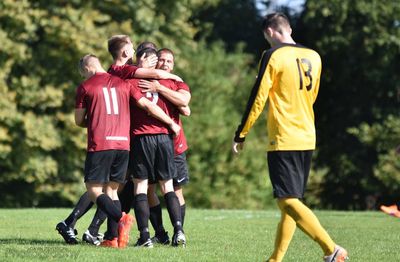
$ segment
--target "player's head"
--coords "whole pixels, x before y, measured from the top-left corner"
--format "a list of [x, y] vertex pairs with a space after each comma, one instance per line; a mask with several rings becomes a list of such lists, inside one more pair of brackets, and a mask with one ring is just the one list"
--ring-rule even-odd
[[145, 41], [141, 43], [137, 46], [136, 51], [138, 52], [143, 49], [146, 48], [151, 48], [155, 50], [157, 50], [157, 47], [153, 42]]
[[87, 79], [89, 78], [97, 72], [102, 69], [102, 67], [99, 60], [95, 55], [91, 54], [88, 54], [84, 56], [79, 60], [78, 69], [80, 74]]
[[266, 40], [273, 46], [279, 43], [284, 42], [287, 37], [291, 35], [292, 31], [289, 20], [285, 14], [278, 12], [276, 13], [272, 13], [265, 16], [262, 23], [263, 33]]
[[[144, 54], [144, 58], [146, 58], [152, 55], [157, 55], [157, 53], [156, 49], [152, 48], [143, 48], [137, 51], [139, 52], [136, 53], [136, 57], [138, 61]], [[155, 66], [152, 67], [155, 68]]]
[[164, 70], [168, 72], [172, 72], [174, 68], [174, 55], [173, 51], [167, 48], [163, 48], [159, 50], [158, 50], [157, 54], [158, 58], [157, 68], [160, 69]]
[[130, 59], [133, 57], [134, 53], [133, 45], [129, 36], [125, 35], [113, 35], [108, 41], [108, 50], [109, 52], [112, 56], [114, 60], [117, 59]]

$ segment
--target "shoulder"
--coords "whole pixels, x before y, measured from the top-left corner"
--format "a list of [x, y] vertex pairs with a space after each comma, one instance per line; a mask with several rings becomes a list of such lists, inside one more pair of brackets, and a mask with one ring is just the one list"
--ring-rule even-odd
[[176, 85], [177, 85], [178, 89], [180, 89], [190, 92], [190, 88], [189, 87], [185, 82], [175, 81]]
[[173, 87], [174, 85], [177, 86], [176, 81], [171, 79], [158, 79], [157, 81], [162, 85], [166, 86], [167, 87]]
[[138, 67], [134, 65], [130, 65], [126, 64], [123, 66], [123, 70], [129, 72], [135, 72], [138, 68]]

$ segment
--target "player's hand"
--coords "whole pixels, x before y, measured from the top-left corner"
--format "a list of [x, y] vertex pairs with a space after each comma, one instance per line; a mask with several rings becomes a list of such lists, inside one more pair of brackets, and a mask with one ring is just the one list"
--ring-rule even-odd
[[178, 136], [180, 132], [181, 128], [179, 125], [174, 122], [172, 122], [170, 126], [170, 128], [173, 132], [174, 137]]
[[232, 147], [232, 152], [235, 154], [239, 154], [242, 149], [243, 151], [244, 143], [244, 142], [239, 143], [237, 142], [233, 142]]
[[145, 68], [152, 68], [156, 67], [158, 61], [158, 57], [154, 54], [149, 56], [145, 58], [145, 54], [146, 56], [145, 52], [140, 58], [138, 62], [138, 67]]
[[158, 81], [156, 80], [149, 81], [147, 80], [140, 80], [138, 84], [138, 86], [142, 89], [142, 93], [150, 92], [154, 93], [158, 92], [158, 89], [160, 85]]

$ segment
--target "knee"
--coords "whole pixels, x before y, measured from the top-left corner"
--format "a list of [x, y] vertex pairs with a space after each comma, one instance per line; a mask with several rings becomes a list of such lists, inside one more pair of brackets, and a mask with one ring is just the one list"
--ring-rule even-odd
[[285, 212], [287, 213], [299, 200], [296, 198], [281, 198], [277, 200], [277, 203], [280, 209]]

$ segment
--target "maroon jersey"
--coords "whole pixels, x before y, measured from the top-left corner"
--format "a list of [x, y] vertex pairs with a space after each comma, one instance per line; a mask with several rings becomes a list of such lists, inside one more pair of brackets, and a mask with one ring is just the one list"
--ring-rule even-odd
[[[182, 154], [184, 152], [188, 149], [187, 141], [184, 133], [183, 126], [178, 113], [177, 119], [174, 119], [175, 122], [180, 125], [181, 129], [179, 134], [174, 139], [174, 150], [176, 155]], [[180, 89], [190, 92], [189, 86], [186, 83], [182, 82], [175, 82], [177, 86], [177, 90], [181, 90]]]
[[137, 66], [125, 64], [126, 65], [119, 66], [112, 64], [108, 70], [108, 73], [119, 77], [125, 80], [126, 79], [130, 79], [134, 78], [135, 73], [138, 68]]
[[188, 85], [186, 83], [178, 81], [175, 82], [178, 87], [178, 90], [181, 89], [186, 91], [190, 93], [190, 89]]
[[[131, 106], [131, 135], [158, 134], [169, 134], [170, 131], [166, 124], [157, 119], [153, 117], [150, 117], [146, 111], [138, 107], [132, 103]], [[179, 119], [179, 112], [177, 108], [170, 102], [165, 98], [157, 93], [153, 93], [147, 92], [144, 96], [155, 104], [156, 104], [169, 116], [174, 120]], [[174, 90], [177, 90], [177, 86], [173, 80], [166, 79], [164, 80], [158, 80], [161, 84], [165, 86]], [[142, 90], [138, 86], [139, 79], [131, 79], [127, 81], [131, 84], [132, 89]]]
[[129, 134], [130, 122], [129, 99], [131, 91], [130, 85], [126, 82], [117, 77], [111, 75], [107, 73], [97, 73], [79, 85], [76, 91], [76, 100], [75, 109], [85, 108], [87, 115], [87, 137], [88, 141], [87, 150], [92, 152], [106, 150], [129, 150]]
[[188, 148], [188, 147], [185, 135], [183, 130], [183, 126], [181, 121], [179, 118], [177, 122], [181, 128], [180, 133], [175, 137], [174, 138], [174, 151], [175, 155], [177, 155], [181, 154], [187, 150]]

